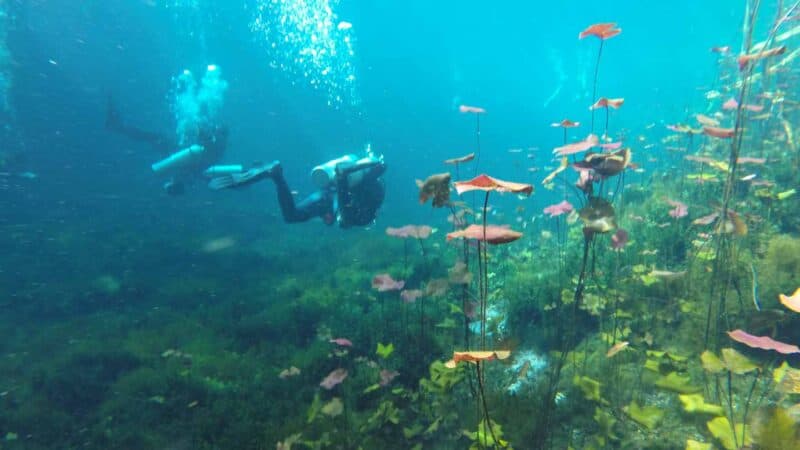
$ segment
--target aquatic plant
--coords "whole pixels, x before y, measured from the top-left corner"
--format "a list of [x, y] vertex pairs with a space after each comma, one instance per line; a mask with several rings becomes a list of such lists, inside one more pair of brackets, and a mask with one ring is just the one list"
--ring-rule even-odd
[[[600, 61], [605, 40], [611, 38], [620, 34], [622, 30], [617, 27], [615, 23], [600, 23], [591, 25], [579, 34], [579, 39], [583, 39], [588, 36], [596, 36], [600, 41], [598, 52], [595, 64], [595, 68], [593, 81], [592, 102], [596, 101], [597, 85], [599, 71]], [[592, 109], [590, 132], [594, 132], [594, 109]]]
[[568, 119], [564, 119], [561, 121], [556, 123], [552, 123], [550, 127], [557, 128], [562, 128], [563, 132], [563, 140], [562, 145], [566, 146], [568, 141], [567, 140], [568, 137], [567, 132], [569, 128], [575, 128], [580, 126], [580, 122], [574, 122]]
[[529, 195], [533, 192], [533, 187], [529, 184], [508, 182], [490, 177], [486, 175], [481, 175], [471, 180], [455, 183], [455, 189], [459, 195], [465, 192], [477, 190], [485, 191], [482, 216], [483, 220], [482, 226], [472, 225], [463, 230], [448, 234], [448, 239], [455, 237], [461, 237], [475, 239], [479, 242], [478, 253], [479, 279], [479, 306], [481, 310], [481, 349], [486, 349], [486, 332], [485, 327], [488, 296], [488, 244], [499, 244], [511, 242], [521, 237], [521, 233], [513, 232], [505, 228], [487, 225], [487, 211], [489, 195], [492, 191], [507, 192]]
[[473, 152], [466, 155], [460, 157], [452, 158], [444, 160], [444, 164], [450, 165], [454, 165], [456, 170], [456, 177], [460, 179], [460, 165], [471, 161], [475, 159], [477, 153]]
[[483, 221], [482, 226], [472, 225], [465, 229], [448, 234], [448, 240], [457, 237], [478, 240], [478, 270], [479, 290], [478, 301], [480, 312], [480, 342], [481, 356], [476, 359], [470, 359], [471, 352], [459, 353], [454, 353], [454, 362], [458, 362], [462, 356], [465, 360], [475, 362], [479, 396], [478, 401], [482, 409], [483, 422], [488, 428], [493, 440], [493, 445], [500, 443], [494, 433], [493, 422], [491, 421], [484, 388], [485, 380], [480, 366], [483, 360], [491, 359], [498, 354], [491, 352], [486, 352], [486, 329], [487, 309], [489, 297], [489, 271], [488, 244], [496, 245], [511, 242], [519, 238], [521, 234], [502, 227], [488, 226], [487, 221], [487, 211], [489, 196], [492, 191], [507, 192], [528, 195], [532, 194], [533, 188], [530, 184], [508, 182], [485, 175], [481, 175], [471, 180], [455, 183], [455, 188], [458, 194], [476, 190], [485, 191], [482, 217]]
[[459, 105], [459, 112], [466, 114], [471, 114], [475, 116], [476, 120], [475, 132], [476, 146], [475, 157], [474, 174], [477, 174], [479, 166], [481, 153], [480, 126], [480, 115], [486, 114], [486, 110], [480, 107], [464, 105]]

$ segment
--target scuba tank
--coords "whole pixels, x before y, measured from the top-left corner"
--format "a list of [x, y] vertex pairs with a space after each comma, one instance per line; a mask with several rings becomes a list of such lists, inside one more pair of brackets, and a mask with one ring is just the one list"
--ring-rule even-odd
[[[334, 182], [336, 175], [336, 169], [345, 170], [362, 166], [373, 165], [382, 161], [382, 157], [377, 157], [370, 152], [364, 157], [359, 159], [355, 154], [349, 154], [317, 166], [313, 168], [311, 174], [312, 180], [318, 188], [323, 189], [329, 186]], [[362, 180], [364, 176], [365, 170], [357, 170], [350, 173], [347, 177], [349, 187], [357, 186]]]
[[233, 165], [216, 165], [208, 167], [204, 172], [204, 176], [211, 178], [219, 176], [234, 174], [244, 172], [244, 167], [240, 164], [235, 164]]
[[348, 154], [341, 157], [316, 166], [312, 169], [311, 174], [312, 181], [318, 188], [322, 189], [327, 187], [334, 182], [336, 175], [336, 170], [337, 166], [341, 168], [352, 167], [359, 158], [353, 154]]
[[204, 153], [205, 147], [195, 144], [182, 150], [176, 152], [162, 160], [151, 165], [152, 170], [157, 173], [181, 167], [190, 163], [199, 157]]

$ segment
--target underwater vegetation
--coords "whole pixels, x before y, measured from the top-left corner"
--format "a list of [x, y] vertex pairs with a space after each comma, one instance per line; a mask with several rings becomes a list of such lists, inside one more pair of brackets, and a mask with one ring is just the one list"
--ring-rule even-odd
[[[3, 243], [5, 259], [47, 275], [31, 283], [14, 270], [0, 270], [0, 283], [11, 293], [0, 300], [4, 313], [0, 319], [0, 448], [19, 449], [509, 449], [800, 449], [800, 206], [796, 194], [800, 170], [798, 75], [800, 2], [764, 3], [750, 0], [745, 11], [742, 48], [682, 49], [706, 55], [720, 72], [684, 115], [642, 130], [624, 130], [617, 119], [638, 100], [605, 89], [603, 60], [626, 35], [616, 23], [576, 24], [576, 44], [591, 50], [591, 97], [583, 110], [567, 111], [541, 127], [559, 138], [539, 178], [502, 179], [487, 173], [487, 150], [481, 132], [492, 106], [461, 105], [453, 114], [468, 124], [473, 148], [440, 162], [398, 191], [418, 202], [419, 216], [411, 223], [393, 223], [358, 234], [356, 244], [269, 229], [254, 237], [223, 236], [194, 223], [168, 237], [142, 237], [136, 231], [118, 230], [101, 235], [92, 221], [41, 225], [44, 230], [2, 225], [15, 244]], [[346, 79], [345, 85], [326, 85], [332, 106], [353, 102], [353, 25], [336, 17], [328, 2], [257, 1], [250, 28], [280, 48], [272, 63], [315, 86]], [[211, 66], [199, 82], [188, 71], [176, 78], [173, 97], [179, 136], [190, 140], [198, 124], [219, 113], [227, 84]], [[310, 40], [310, 54], [294, 54], [292, 41]], [[28, 251], [33, 241], [51, 257], [41, 258]], [[544, 199], [530, 218], [531, 197]], [[0, 78], [2, 74], [2, 32], [0, 28]], [[324, 69], [346, 75], [327, 78]]]

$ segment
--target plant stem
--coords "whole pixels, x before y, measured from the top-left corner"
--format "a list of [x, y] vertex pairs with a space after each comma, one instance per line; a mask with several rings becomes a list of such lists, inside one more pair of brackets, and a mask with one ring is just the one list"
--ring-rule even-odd
[[[484, 422], [484, 432], [483, 436], [487, 435], [486, 434], [486, 427], [488, 427], [490, 435], [491, 435], [493, 444], [492, 447], [496, 447], [498, 442], [496, 437], [495, 437], [489, 413], [488, 406], [486, 400], [483, 382], [483, 375], [481, 372], [481, 361], [476, 361], [476, 369], [479, 388], [481, 400], [483, 408]], [[480, 443], [480, 433], [478, 437]]]
[[732, 430], [735, 445], [737, 449], [740, 448], [738, 444], [738, 440], [736, 431], [734, 414], [733, 410], [732, 399], [732, 371], [728, 369], [727, 374], [727, 398], [729, 410], [730, 419], [730, 423]]
[[[596, 97], [597, 83], [599, 70], [599, 66], [603, 48], [604, 41], [601, 37], [599, 49], [597, 57], [595, 71], [593, 84], [592, 101], [593, 105], [596, 101]], [[592, 109], [591, 116], [591, 122], [590, 133], [593, 133], [594, 129], [594, 116], [596, 110]]]
[[486, 191], [483, 209], [483, 233], [482, 246], [479, 242], [479, 256], [482, 247], [483, 251], [482, 258], [478, 258], [483, 260], [483, 278], [480, 295], [481, 311], [481, 349], [486, 350], [486, 317], [488, 297], [488, 256], [486, 232], [487, 228], [487, 214], [488, 202], [490, 191]]
[[477, 149], [475, 161], [474, 172], [474, 176], [477, 176], [480, 159], [481, 153], [480, 130], [480, 113], [475, 114], [476, 118], [476, 145]]

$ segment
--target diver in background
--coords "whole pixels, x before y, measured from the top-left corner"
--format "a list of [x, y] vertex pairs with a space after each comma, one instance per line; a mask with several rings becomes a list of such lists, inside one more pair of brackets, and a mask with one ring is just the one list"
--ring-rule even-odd
[[199, 86], [191, 72], [186, 70], [174, 79], [173, 100], [172, 108], [176, 115], [177, 127], [176, 131], [177, 139], [136, 127], [124, 122], [110, 98], [106, 120], [106, 128], [138, 142], [147, 143], [165, 158], [151, 165], [152, 170], [156, 173], [168, 174], [169, 178], [164, 184], [165, 191], [172, 196], [184, 193], [184, 184], [188, 181], [201, 178], [204, 172], [216, 173], [213, 169], [224, 154], [227, 147], [228, 129], [219, 119], [219, 111], [222, 105], [227, 83], [221, 79], [219, 68], [215, 65], [209, 65]]
[[328, 226], [336, 222], [342, 229], [354, 226], [367, 226], [374, 222], [385, 195], [385, 187], [381, 177], [386, 168], [382, 156], [375, 156], [368, 147], [366, 156], [360, 159], [355, 155], [349, 154], [315, 167], [312, 171], [312, 179], [319, 189], [297, 204], [286, 181], [279, 161], [275, 161], [270, 164], [255, 166], [244, 172], [226, 174], [213, 178], [209, 184], [211, 189], [238, 188], [252, 184], [266, 178], [271, 178], [276, 185], [278, 201], [284, 221], [288, 223], [304, 222], [319, 216]]

